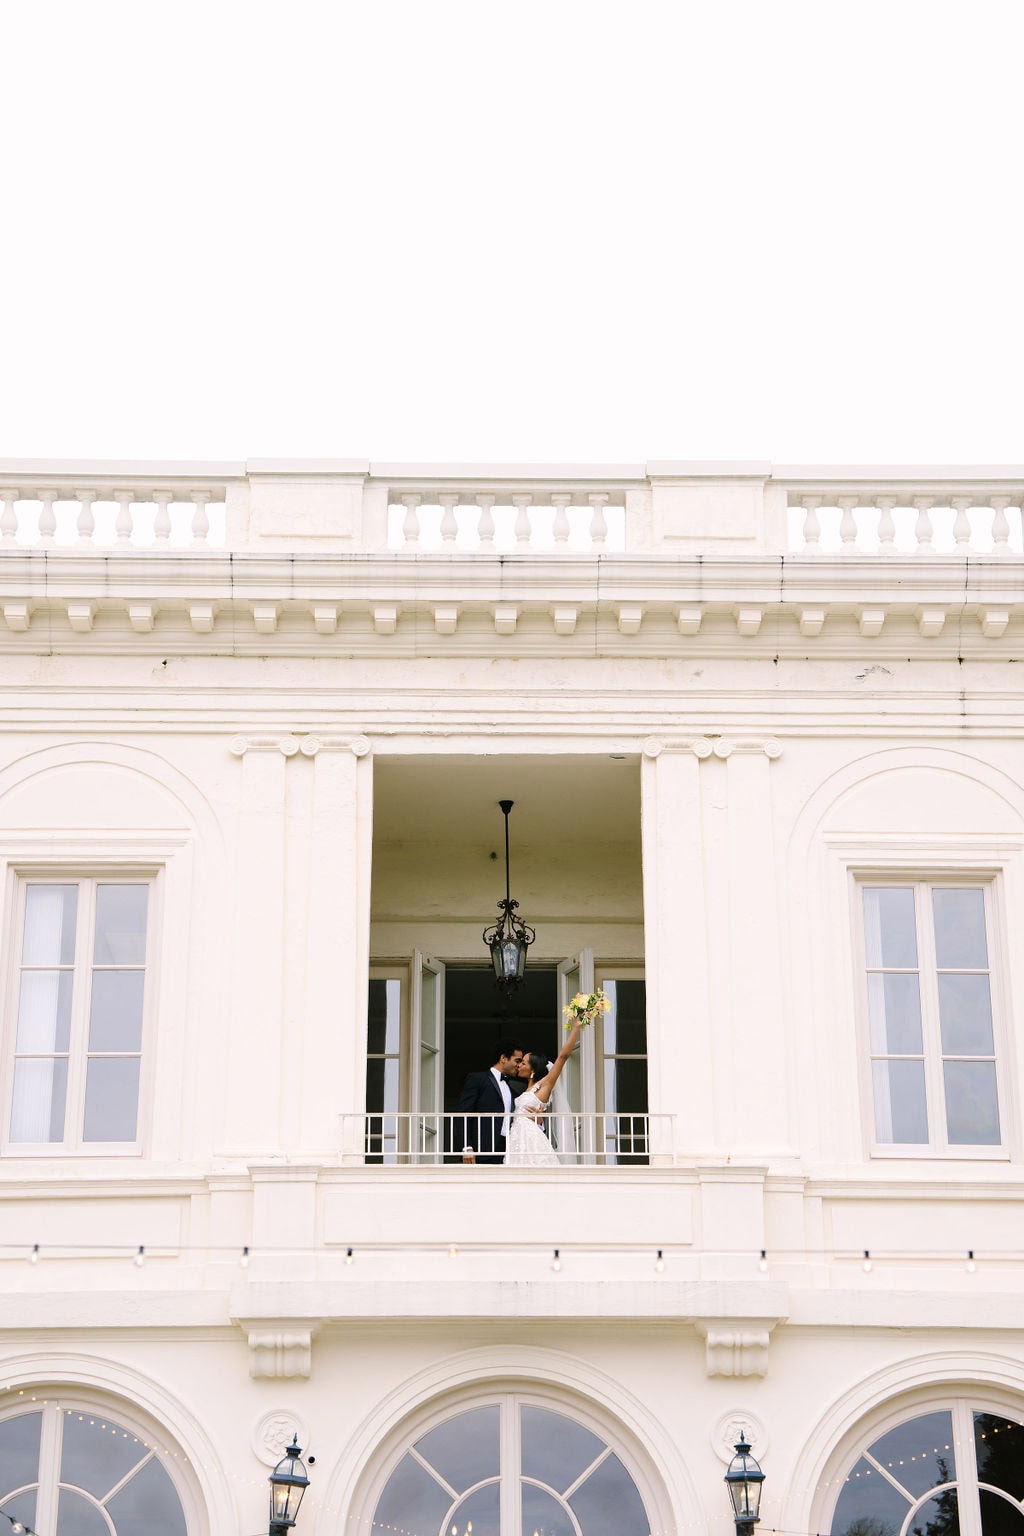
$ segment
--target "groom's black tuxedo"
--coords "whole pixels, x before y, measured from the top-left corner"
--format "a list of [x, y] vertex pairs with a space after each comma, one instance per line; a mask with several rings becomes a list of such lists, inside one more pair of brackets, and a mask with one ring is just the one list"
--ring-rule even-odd
[[503, 1097], [493, 1072], [489, 1070], [467, 1075], [457, 1106], [457, 1113], [481, 1117], [454, 1122], [453, 1152], [459, 1153], [466, 1147], [474, 1147], [478, 1163], [502, 1163], [505, 1154], [506, 1139], [502, 1132], [502, 1125], [507, 1112]]

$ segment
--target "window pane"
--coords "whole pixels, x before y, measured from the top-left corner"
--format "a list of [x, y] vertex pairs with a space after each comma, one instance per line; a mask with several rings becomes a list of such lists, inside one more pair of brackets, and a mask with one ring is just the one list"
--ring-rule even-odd
[[1024, 1536], [1024, 1515], [1018, 1507], [996, 1493], [986, 1490], [980, 1490], [982, 1536]]
[[25, 1059], [16, 1062], [15, 1067], [10, 1139], [15, 1143], [56, 1142], [63, 1140], [67, 1075], [67, 1062], [64, 1057], [49, 1060]]
[[370, 1054], [386, 1054], [397, 1055], [400, 1045], [401, 1001], [401, 981], [397, 978], [378, 979], [369, 980], [368, 1050]]
[[89, 1037], [89, 1050], [93, 1052], [138, 1052], [141, 1047], [143, 1011], [144, 972], [140, 970], [124, 971], [93, 971]]
[[992, 1055], [994, 1051], [989, 975], [945, 975], [938, 976], [938, 989], [942, 1050], [945, 1055]]
[[472, 1536], [500, 1536], [500, 1492], [498, 1483], [494, 1482], [478, 1489], [466, 1499], [452, 1512], [451, 1527], [461, 1533], [466, 1532], [472, 1527]]
[[21, 976], [16, 1051], [25, 1054], [50, 1054], [67, 1052], [69, 1046], [73, 975], [71, 971], [52, 971], [24, 971]]
[[585, 1536], [648, 1536], [650, 1526], [636, 1485], [616, 1455], [610, 1454], [568, 1501], [581, 1523]]
[[953, 1144], [999, 1145], [1000, 1138], [995, 1069], [994, 1062], [947, 1061], [944, 1065], [945, 1095], [948, 1142]]
[[101, 1511], [81, 1494], [67, 1489], [61, 1489], [59, 1498], [56, 1536], [109, 1536], [110, 1528]]
[[108, 1422], [90, 1415], [64, 1414], [62, 1420], [61, 1480], [86, 1491], [101, 1500], [149, 1454], [148, 1450], [131, 1435], [125, 1438], [124, 1433]]
[[586, 1428], [563, 1415], [535, 1407], [524, 1406], [521, 1411], [522, 1455], [522, 1474], [549, 1485], [561, 1493], [573, 1484], [604, 1450], [604, 1443]]
[[875, 1441], [870, 1447], [870, 1454], [915, 1498], [921, 1497], [930, 1489], [953, 1480], [956, 1474], [951, 1415], [947, 1410], [919, 1416], [904, 1422]]
[[497, 1405], [463, 1413], [435, 1428], [417, 1442], [416, 1450], [458, 1493], [489, 1477], [497, 1476], [499, 1469], [499, 1409]]
[[917, 960], [914, 893], [913, 887], [864, 888], [864, 913], [867, 962], [869, 967], [917, 968]]
[[611, 1113], [645, 1114], [648, 1106], [647, 1085], [647, 1063], [643, 1060], [617, 1060], [605, 1061], [605, 1111]]
[[187, 1536], [186, 1524], [180, 1499], [168, 1474], [157, 1457], [152, 1457], [108, 1503], [107, 1507], [116, 1527], [117, 1536]]
[[96, 924], [93, 963], [120, 965], [144, 964], [146, 956], [146, 923], [148, 900], [148, 886], [141, 884], [100, 884], [96, 893]]
[[26, 908], [22, 963], [27, 966], [54, 966], [74, 963], [78, 888], [74, 885], [29, 885], [26, 890]]
[[0, 1500], [10, 1490], [34, 1483], [37, 1477], [40, 1439], [41, 1413], [25, 1413], [0, 1423]]
[[604, 1054], [646, 1055], [647, 1047], [646, 1022], [646, 982], [642, 979], [615, 979], [604, 982], [604, 989], [613, 1006], [603, 1019]]
[[831, 1528], [832, 1536], [897, 1536], [910, 1507], [910, 1502], [862, 1457], [851, 1471], [839, 1496]]
[[928, 1139], [924, 1068], [922, 1061], [892, 1060], [872, 1062], [876, 1139], [883, 1143], [926, 1144]]
[[956, 1490], [950, 1489], [930, 1500], [916, 1512], [911, 1524], [911, 1536], [958, 1536], [960, 1530]]
[[402, 1531], [408, 1536], [436, 1536], [452, 1502], [450, 1496], [433, 1477], [410, 1456], [406, 1454], [390, 1477], [378, 1502], [371, 1531]]
[[990, 1484], [1009, 1493], [1018, 1500], [1024, 1499], [1024, 1426], [1000, 1416], [978, 1413], [973, 1416], [979, 1481]]
[[919, 977], [917, 973], [876, 973], [868, 975], [869, 1023], [872, 1054], [921, 1054], [922, 1048]]
[[522, 1529], [525, 1536], [542, 1532], [547, 1536], [574, 1536], [574, 1527], [570, 1517], [562, 1504], [557, 1501], [547, 1492], [525, 1481], [522, 1485]]
[[84, 1141], [134, 1141], [136, 1133], [140, 1062], [137, 1057], [113, 1058], [90, 1058], [87, 1066]]
[[940, 969], [988, 969], [984, 892], [980, 889], [935, 889], [932, 893], [937, 963]]

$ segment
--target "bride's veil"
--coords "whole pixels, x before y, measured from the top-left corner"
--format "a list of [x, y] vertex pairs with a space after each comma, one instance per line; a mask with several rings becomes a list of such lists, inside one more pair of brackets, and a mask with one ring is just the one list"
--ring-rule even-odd
[[[555, 1083], [550, 1096], [550, 1111], [547, 1129], [551, 1143], [563, 1161], [574, 1161], [578, 1153], [574, 1121], [563, 1077], [559, 1077]], [[548, 1071], [555, 1064], [548, 1062]]]

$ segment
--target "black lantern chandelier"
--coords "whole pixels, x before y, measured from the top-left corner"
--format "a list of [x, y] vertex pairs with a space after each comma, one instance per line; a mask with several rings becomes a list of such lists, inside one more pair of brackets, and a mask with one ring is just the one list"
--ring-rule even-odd
[[765, 1475], [758, 1463], [751, 1454], [751, 1447], [743, 1434], [735, 1446], [735, 1454], [724, 1477], [730, 1495], [737, 1536], [753, 1536], [754, 1526], [759, 1520], [759, 1509], [762, 1486]]
[[502, 915], [495, 925], [484, 930], [482, 937], [489, 948], [497, 984], [511, 996], [524, 978], [527, 948], [534, 942], [535, 932], [516, 915], [519, 903], [510, 897], [509, 835], [508, 818], [514, 802], [510, 800], [503, 800], [498, 803], [505, 819], [505, 844], [506, 894], [505, 899], [497, 903]]
[[293, 1436], [292, 1442], [270, 1476], [270, 1515], [269, 1536], [285, 1536], [295, 1525], [298, 1510], [309, 1482], [304, 1465], [300, 1459], [301, 1450], [297, 1443], [297, 1436]]

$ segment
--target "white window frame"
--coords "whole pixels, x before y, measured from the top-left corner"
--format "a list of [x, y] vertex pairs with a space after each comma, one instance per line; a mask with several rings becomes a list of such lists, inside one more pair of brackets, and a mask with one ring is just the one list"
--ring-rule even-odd
[[[1009, 1161], [1011, 1157], [1011, 1106], [1007, 1082], [1009, 1047], [1006, 1025], [1009, 1014], [1000, 869], [938, 866], [916, 863], [901, 867], [888, 863], [880, 867], [863, 866], [850, 869], [851, 907], [854, 941], [859, 1075], [863, 1122], [869, 1156], [874, 1159], [912, 1159], [978, 1161]], [[936, 968], [931, 917], [923, 925], [920, 907], [921, 893], [940, 888], [980, 889], [984, 895], [992, 1015], [997, 1104], [1001, 1139], [998, 1144], [950, 1143], [944, 1139], [946, 1122], [942, 1079], [943, 1061], [937, 1011]], [[929, 1140], [925, 1143], [886, 1142], [878, 1140], [875, 1113], [867, 987], [867, 951], [864, 924], [864, 889], [870, 887], [914, 888], [918, 940], [918, 970], [921, 980], [921, 1013]]]
[[[158, 962], [163, 913], [163, 864], [125, 862], [79, 861], [57, 864], [11, 864], [8, 871], [6, 993], [7, 1003], [2, 1031], [3, 1057], [0, 1084], [2, 1095], [2, 1147], [4, 1160], [19, 1158], [140, 1157], [146, 1152], [151, 1108], [156, 1001], [159, 991]], [[17, 1032], [22, 948], [27, 889], [33, 885], [87, 884], [90, 888], [90, 917], [94, 916], [96, 886], [106, 883], [145, 884], [148, 890], [145, 973], [136, 1131], [133, 1141], [84, 1141], [85, 1077], [88, 1019], [79, 979], [92, 971], [91, 950], [76, 953], [74, 968], [77, 998], [72, 1004], [72, 1026], [64, 1136], [61, 1141], [33, 1142], [11, 1140], [15, 1054]], [[83, 926], [79, 908], [78, 945], [82, 944]]]

